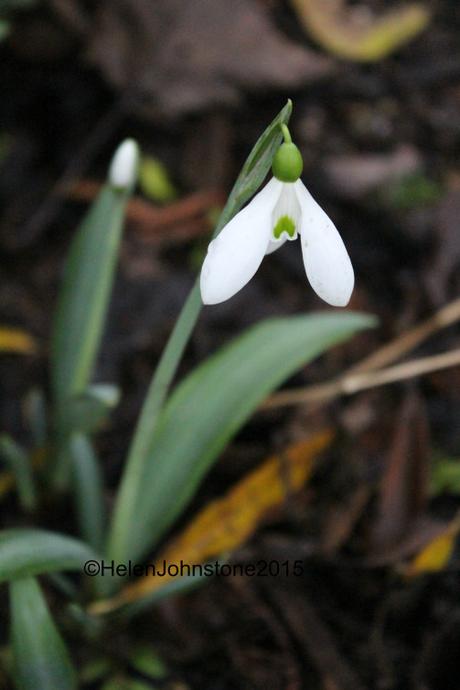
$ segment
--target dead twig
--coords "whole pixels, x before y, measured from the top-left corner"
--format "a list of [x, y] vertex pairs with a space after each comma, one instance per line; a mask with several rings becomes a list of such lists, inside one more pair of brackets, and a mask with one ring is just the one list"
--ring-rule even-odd
[[438, 331], [460, 320], [460, 299], [456, 299], [441, 309], [425, 321], [406, 332], [348, 369], [342, 376], [327, 382], [299, 389], [282, 391], [273, 395], [264, 402], [260, 409], [268, 409], [308, 403], [324, 404], [342, 395], [350, 395], [359, 391], [418, 376], [460, 364], [460, 349], [411, 361], [383, 369], [386, 365], [398, 359], [419, 345]]
[[342, 395], [350, 395], [360, 391], [396, 382], [459, 365], [460, 365], [460, 348], [452, 351], [432, 356], [414, 360], [378, 371], [364, 372], [362, 374], [346, 375], [337, 380], [315, 386], [281, 392], [272, 396], [262, 405], [262, 409], [268, 409], [294, 405], [302, 403], [324, 403]]
[[379, 349], [350, 368], [347, 373], [354, 373], [379, 369], [393, 362], [412, 350], [431, 336], [438, 331], [460, 320], [460, 297], [446, 305], [425, 321], [409, 330]]

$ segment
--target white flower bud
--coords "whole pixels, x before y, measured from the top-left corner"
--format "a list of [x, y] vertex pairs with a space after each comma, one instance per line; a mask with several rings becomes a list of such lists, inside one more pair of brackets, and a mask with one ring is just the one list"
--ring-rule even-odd
[[125, 139], [118, 147], [112, 159], [109, 170], [109, 183], [118, 189], [128, 189], [134, 185], [137, 177], [137, 172], [139, 156], [139, 151], [137, 143], [132, 139]]

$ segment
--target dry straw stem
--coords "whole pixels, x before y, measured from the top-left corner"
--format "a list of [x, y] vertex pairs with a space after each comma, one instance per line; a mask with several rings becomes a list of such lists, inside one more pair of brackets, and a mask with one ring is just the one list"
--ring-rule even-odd
[[342, 395], [349, 395], [359, 391], [399, 381], [455, 366], [460, 364], [460, 349], [410, 361], [393, 367], [383, 368], [406, 354], [438, 331], [460, 320], [460, 299], [456, 299], [441, 309], [425, 321], [398, 337], [352, 367], [341, 376], [325, 383], [298, 389], [283, 391], [272, 396], [262, 405], [262, 409], [267, 409], [309, 403], [325, 403]]

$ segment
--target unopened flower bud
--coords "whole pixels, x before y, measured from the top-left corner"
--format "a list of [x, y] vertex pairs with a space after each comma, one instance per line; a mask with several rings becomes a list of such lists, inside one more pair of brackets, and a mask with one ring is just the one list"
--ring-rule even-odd
[[132, 139], [126, 139], [118, 147], [112, 159], [109, 170], [109, 181], [111, 185], [116, 188], [122, 190], [128, 189], [134, 185], [137, 177], [137, 173], [139, 157], [139, 151], [137, 143]]

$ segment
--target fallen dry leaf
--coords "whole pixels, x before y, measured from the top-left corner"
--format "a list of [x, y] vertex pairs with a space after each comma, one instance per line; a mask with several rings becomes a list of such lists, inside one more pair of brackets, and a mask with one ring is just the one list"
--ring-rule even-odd
[[325, 172], [338, 196], [355, 200], [377, 189], [389, 181], [393, 183], [398, 179], [417, 171], [421, 168], [422, 160], [420, 154], [415, 148], [409, 145], [402, 145], [390, 153], [361, 154], [337, 156], [326, 158], [324, 165]]
[[[192, 565], [202, 564], [213, 558], [233, 551], [242, 545], [253, 533], [266, 516], [268, 512], [280, 506], [289, 494], [299, 490], [310, 477], [315, 459], [332, 442], [333, 434], [330, 430], [325, 430], [293, 445], [280, 455], [272, 456], [259, 467], [244, 478], [223, 497], [212, 502], [201, 511], [187, 528], [165, 548], [156, 561], [156, 569], [161, 569], [163, 562], [170, 564], [186, 563]], [[158, 578], [150, 575], [142, 578], [125, 588], [113, 600], [98, 602], [91, 607], [92, 612], [102, 613], [135, 601], [162, 588], [174, 578], [168, 575]]]
[[128, 89], [146, 115], [166, 115], [170, 118], [197, 111], [212, 105], [234, 104], [240, 101], [243, 91], [248, 89], [264, 91], [268, 88], [289, 89], [305, 85], [329, 73], [333, 67], [329, 59], [290, 41], [277, 30], [270, 19], [268, 9], [254, 0], [201, 0], [195, 3], [182, 0], [116, 0], [107, 0], [99, 4], [88, 51], [88, 59], [100, 68], [108, 80], [123, 90]]
[[33, 354], [36, 352], [37, 348], [35, 340], [26, 332], [20, 329], [5, 327], [0, 327], [0, 352], [23, 354]]
[[325, 49], [341, 58], [355, 61], [366, 62], [378, 61], [390, 54], [399, 47], [410, 41], [426, 27], [431, 17], [428, 11], [421, 3], [413, 3], [394, 10], [390, 10], [378, 17], [373, 16], [369, 9], [363, 5], [347, 8], [344, 0], [291, 0], [292, 5], [305, 29]]
[[454, 550], [456, 540], [460, 530], [460, 515], [457, 515], [446, 527], [442, 533], [435, 536], [413, 559], [410, 564], [400, 569], [407, 578], [415, 577], [426, 573], [442, 571], [448, 564]]
[[446, 527], [445, 523], [426, 515], [421, 517], [411, 525], [411, 528], [405, 536], [398, 542], [381, 549], [377, 552], [371, 554], [364, 559], [364, 563], [369, 567], [373, 567], [396, 566], [399, 570], [401, 562], [411, 558], [426, 547], [429, 543], [445, 532]]

